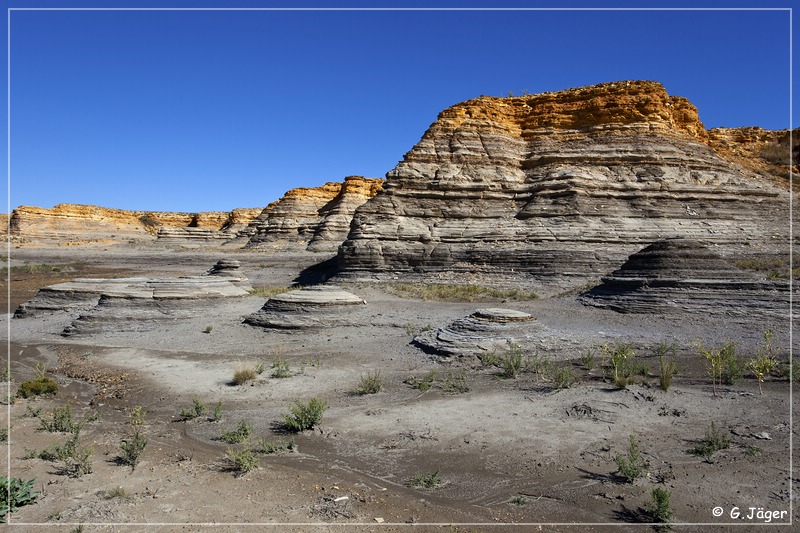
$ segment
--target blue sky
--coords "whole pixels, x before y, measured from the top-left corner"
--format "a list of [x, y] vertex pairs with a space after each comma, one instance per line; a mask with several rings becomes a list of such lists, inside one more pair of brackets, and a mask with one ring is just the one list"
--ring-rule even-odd
[[[685, 96], [698, 106], [705, 127], [756, 125], [771, 129], [790, 128], [789, 15], [787, 11], [281, 11], [15, 11], [11, 12], [10, 208], [25, 204], [47, 207], [64, 202], [143, 210], [202, 211], [264, 206], [291, 187], [319, 185], [355, 174], [381, 178], [398, 163], [445, 107], [476, 96], [534, 93], [624, 79], [650, 79], [662, 82], [670, 94]], [[314, 7], [429, 6], [454, 7], [697, 7], [697, 2], [439, 2], [353, 2], [182, 1], [164, 2], [3, 0], [3, 7]], [[706, 7], [793, 7], [797, 1], [705, 2]]]

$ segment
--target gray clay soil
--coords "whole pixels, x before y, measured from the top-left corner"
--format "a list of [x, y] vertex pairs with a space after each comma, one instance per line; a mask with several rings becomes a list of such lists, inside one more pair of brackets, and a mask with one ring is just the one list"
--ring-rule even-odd
[[[643, 509], [655, 486], [670, 490], [675, 523], [687, 531], [759, 529], [767, 520], [749, 509], [783, 513], [775, 522], [788, 523], [791, 504], [797, 520], [797, 471], [790, 471], [791, 383], [786, 377], [768, 376], [760, 395], [757, 380], [749, 373], [733, 385], [722, 385], [714, 397], [705, 361], [695, 345], [718, 346], [731, 340], [742, 357], [754, 356], [768, 328], [784, 362], [790, 349], [788, 313], [784, 319], [734, 319], [723, 314], [673, 316], [627, 315], [580, 305], [575, 293], [527, 301], [442, 302], [405, 299], [391, 294], [382, 283], [353, 282], [340, 285], [367, 300], [368, 321], [310, 331], [273, 331], [241, 323], [264, 304], [266, 296], [253, 295], [210, 303], [207, 314], [192, 319], [152, 325], [147, 331], [119, 331], [66, 338], [59, 334], [72, 317], [64, 313], [6, 321], [13, 380], [10, 392], [44, 365], [61, 386], [54, 399], [17, 400], [10, 405], [9, 455], [12, 476], [34, 480], [39, 500], [9, 515], [16, 531], [69, 531], [84, 523], [84, 531], [251, 531], [272, 523], [271, 531], [407, 531], [413, 523], [416, 531], [652, 531]], [[224, 250], [164, 250], [112, 248], [20, 248], [12, 251], [13, 264], [60, 264], [60, 273], [11, 273], [10, 310], [32, 296], [37, 288], [73, 277], [200, 275], [221, 257], [237, 258], [254, 287], [291, 286], [304, 268], [328, 258], [317, 254], [258, 253]], [[447, 324], [482, 307], [504, 307], [532, 313], [543, 332], [528, 357], [529, 367], [512, 380], [499, 376], [499, 369], [470, 360], [443, 361], [412, 344], [415, 333]], [[41, 418], [66, 403], [78, 417], [99, 413], [81, 432], [81, 442], [92, 447], [92, 473], [76, 478], [60, 474], [58, 462], [30, 456], [66, 439], [66, 435], [38, 430]], [[259, 467], [238, 478], [229, 470], [221, 435], [245, 420], [254, 427], [251, 439], [294, 444], [293, 450], [260, 456]], [[599, 345], [631, 343], [646, 372], [625, 389], [615, 386], [600, 367]], [[279, 423], [293, 401], [319, 397], [330, 405], [318, 427], [295, 435], [286, 434]], [[118, 463], [119, 443], [130, 433], [129, 414], [142, 405], [147, 446], [136, 470]], [[614, 455], [626, 452], [633, 434], [645, 460], [645, 474], [630, 485], [620, 477]], [[678, 371], [667, 393], [659, 388], [657, 343], [676, 341]], [[707, 459], [689, 453], [713, 423], [731, 439], [731, 446]], [[578, 381], [561, 390], [530, 363], [537, 354], [572, 372]], [[231, 383], [235, 370], [260, 363], [266, 367], [254, 382], [238, 387]], [[377, 394], [355, 395], [361, 377], [379, 371], [383, 387]], [[210, 408], [198, 418], [182, 422], [178, 413], [196, 398]], [[409, 486], [410, 477], [437, 472], [442, 484], [428, 489]], [[271, 378], [271, 364], [280, 359], [288, 363], [291, 377]], [[437, 375], [430, 390], [419, 390], [407, 381]], [[596, 365], [589, 370], [580, 357], [595, 347]], [[468, 392], [447, 390], [464, 376]], [[211, 410], [219, 401], [222, 419], [212, 422]], [[741, 509], [741, 518], [730, 518], [733, 507]]]

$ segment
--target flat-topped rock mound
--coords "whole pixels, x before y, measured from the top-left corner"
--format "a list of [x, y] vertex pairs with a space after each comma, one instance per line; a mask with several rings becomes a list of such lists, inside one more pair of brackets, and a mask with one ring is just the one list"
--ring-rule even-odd
[[463, 102], [443, 111], [422, 138], [390, 173], [380, 192], [356, 210], [348, 238], [340, 248], [338, 259], [342, 278], [363, 279], [446, 272], [514, 273], [520, 278], [554, 284], [566, 278], [600, 277], [622, 263], [629, 255], [649, 243], [676, 236], [706, 240], [728, 248], [751, 242], [776, 250], [787, 244], [788, 192], [771, 181], [720, 156], [708, 145], [708, 136], [694, 106], [684, 98], [669, 95], [660, 83], [645, 81], [610, 83], [553, 93], [506, 98], [483, 97]]
[[430, 331], [424, 332], [414, 338], [413, 343], [425, 351], [446, 358], [463, 358], [472, 359], [491, 352], [505, 350], [510, 343], [526, 345], [542, 331], [542, 327], [531, 314], [516, 310], [499, 308], [487, 308], [478, 310], [466, 317], [458, 319], [447, 325]]
[[603, 283], [578, 297], [586, 305], [607, 308], [626, 313], [704, 312], [745, 316], [752, 313], [788, 315], [789, 305], [789, 287], [787, 282], [756, 279], [748, 272], [739, 269], [713, 251], [708, 243], [690, 239], [670, 239], [654, 243], [634, 254], [617, 270], [602, 278]]
[[223, 260], [217, 263], [206, 275], [156, 279], [143, 277], [134, 277], [113, 279], [95, 278], [81, 278], [43, 288], [30, 300], [19, 306], [13, 318], [23, 318], [62, 311], [78, 315], [64, 330], [65, 334], [98, 332], [108, 330], [147, 330], [147, 325], [163, 319], [190, 318], [200, 316], [208, 312], [208, 299], [246, 296], [251, 288], [246, 277], [238, 271], [238, 261]]
[[276, 295], [270, 298], [259, 311], [247, 317], [243, 322], [255, 326], [279, 329], [300, 329], [358, 324], [366, 302], [363, 298], [334, 285], [318, 285]]

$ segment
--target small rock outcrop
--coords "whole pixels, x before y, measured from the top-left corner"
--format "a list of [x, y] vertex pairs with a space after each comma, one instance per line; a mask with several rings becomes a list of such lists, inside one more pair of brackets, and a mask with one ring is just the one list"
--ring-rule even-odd
[[494, 351], [501, 352], [509, 347], [510, 343], [524, 345], [543, 330], [532, 315], [517, 310], [497, 308], [477, 309], [479, 310], [464, 318], [458, 319], [446, 326], [422, 333], [414, 338], [413, 343], [426, 351], [447, 359], [471, 359]]
[[276, 295], [270, 298], [259, 311], [247, 317], [243, 322], [255, 326], [276, 329], [305, 329], [358, 324], [367, 302], [358, 296], [333, 285], [318, 285]]
[[707, 243], [689, 239], [670, 239], [657, 242], [632, 255], [620, 268], [602, 279], [601, 284], [580, 296], [580, 301], [586, 305], [607, 308], [624, 313], [657, 313], [662, 314], [688, 312], [747, 316], [755, 314], [789, 315], [789, 287], [787, 282], [755, 279], [751, 273], [740, 270], [711, 250]]
[[788, 193], [770, 181], [717, 155], [707, 144], [709, 137], [694, 106], [687, 99], [669, 95], [660, 83], [644, 81], [610, 83], [553, 93], [506, 98], [482, 97], [460, 103], [442, 112], [415, 147], [405, 155], [375, 196], [356, 210], [350, 232], [339, 253], [340, 276], [350, 278], [473, 272], [504, 274], [551, 284], [568, 277], [599, 277], [624, 261], [627, 256], [648, 243], [676, 236], [708, 240], [722, 246], [751, 242], [774, 248], [787, 245]]
[[112, 279], [92, 278], [81, 278], [43, 288], [30, 300], [19, 306], [13, 318], [34, 317], [44, 313], [67, 312], [73, 315], [80, 314], [64, 330], [64, 334], [90, 333], [108, 330], [146, 330], [162, 319], [194, 318], [208, 311], [208, 299], [246, 296], [251, 287], [246, 277], [238, 272], [238, 261], [223, 260], [217, 263], [206, 275], [159, 279], [140, 277]]

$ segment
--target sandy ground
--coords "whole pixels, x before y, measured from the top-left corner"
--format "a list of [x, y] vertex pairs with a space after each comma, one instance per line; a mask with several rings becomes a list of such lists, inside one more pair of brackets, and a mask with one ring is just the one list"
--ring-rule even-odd
[[[368, 300], [370, 322], [310, 332], [273, 332], [242, 324], [242, 318], [260, 308], [266, 297], [252, 296], [215, 303], [206, 316], [164, 324], [146, 332], [121, 331], [66, 339], [58, 333], [73, 317], [65, 313], [25, 319], [4, 319], [3, 334], [9, 345], [14, 390], [44, 363], [61, 388], [53, 399], [17, 400], [9, 407], [11, 429], [6, 457], [14, 477], [37, 480], [38, 501], [9, 515], [14, 531], [69, 531], [84, 523], [84, 531], [238, 531], [262, 528], [291, 531], [355, 530], [382, 531], [431, 530], [453, 531], [637, 531], [652, 529], [641, 511], [654, 486], [670, 489], [676, 524], [689, 531], [738, 530], [732, 523], [758, 528], [766, 519], [749, 515], [751, 507], [784, 514], [773, 522], [788, 523], [791, 503], [797, 520], [797, 471], [790, 472], [790, 381], [777, 375], [767, 378], [762, 396], [752, 374], [713, 395], [704, 360], [692, 342], [717, 345], [733, 339], [739, 353], [749, 357], [759, 348], [765, 328], [773, 330], [784, 361], [789, 348], [789, 320], [735, 321], [724, 315], [671, 317], [623, 315], [582, 306], [571, 296], [519, 302], [421, 302], [390, 295], [381, 284], [351, 283], [343, 286]], [[201, 274], [221, 257], [237, 258], [254, 286], [289, 286], [305, 267], [327, 258], [319, 254], [286, 254], [224, 250], [173, 250], [76, 247], [13, 249], [11, 264], [60, 264], [60, 273], [11, 273], [11, 309], [34, 294], [37, 288], [69, 277], [138, 275], [169, 276]], [[543, 327], [538, 353], [572, 369], [580, 381], [561, 391], [530, 370], [513, 379], [500, 379], [497, 368], [457, 363], [446, 365], [411, 344], [414, 330], [442, 326], [488, 304], [531, 312]], [[80, 442], [93, 448], [92, 473], [76, 478], [60, 474], [58, 462], [32, 457], [67, 436], [38, 430], [41, 418], [67, 403], [78, 417], [99, 413], [100, 419], [84, 425]], [[613, 385], [598, 367], [588, 370], [579, 359], [586, 349], [607, 342], [631, 342], [650, 373], [624, 390]], [[294, 450], [261, 456], [259, 468], [237, 478], [228, 468], [220, 435], [244, 419], [254, 426], [252, 441], [295, 442]], [[321, 397], [330, 405], [317, 429], [286, 436], [279, 423], [293, 401]], [[130, 434], [129, 413], [136, 405], [145, 408], [143, 431], [149, 441], [137, 469], [118, 464], [119, 443]], [[635, 435], [646, 462], [646, 475], [629, 485], [616, 472], [615, 454], [626, 452], [630, 435]], [[668, 393], [659, 389], [656, 343], [667, 340], [679, 343], [678, 372]], [[702, 438], [712, 422], [731, 438], [732, 446], [707, 460], [686, 452]], [[470, 391], [448, 394], [439, 384], [424, 392], [405, 382], [434, 370], [440, 378], [464, 374]], [[353, 395], [361, 376], [379, 370], [384, 388], [375, 395]], [[231, 385], [234, 370], [259, 363], [267, 368], [252, 385]], [[416, 474], [438, 472], [444, 483], [433, 489], [413, 488], [407, 481]], [[179, 410], [191, 406], [195, 397], [210, 409], [195, 420], [180, 421]], [[281, 379], [269, 377], [271, 364], [278, 357], [288, 362], [293, 376]], [[211, 421], [210, 408], [221, 403], [221, 420]], [[734, 506], [743, 516], [730, 518]]]

